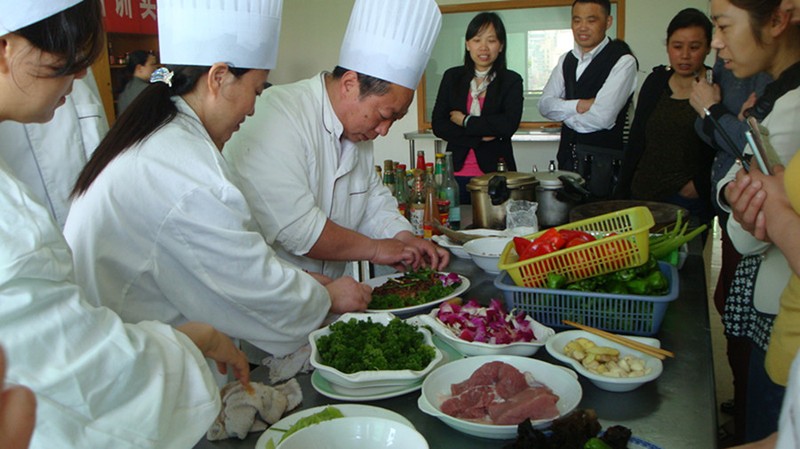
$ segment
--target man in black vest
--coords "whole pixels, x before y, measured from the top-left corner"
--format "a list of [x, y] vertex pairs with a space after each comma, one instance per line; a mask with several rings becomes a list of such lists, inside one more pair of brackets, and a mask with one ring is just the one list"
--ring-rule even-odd
[[573, 50], [563, 55], [554, 69], [544, 89], [538, 104], [540, 113], [546, 118], [563, 122], [557, 158], [560, 170], [578, 171], [578, 161], [575, 149], [577, 144], [587, 145], [622, 151], [623, 143], [623, 130], [627, 113], [637, 82], [637, 63], [628, 45], [619, 40], [612, 40], [606, 36], [606, 32], [612, 25], [611, 7], [609, 0], [575, 0], [572, 6], [572, 21], [571, 26], [575, 42]]

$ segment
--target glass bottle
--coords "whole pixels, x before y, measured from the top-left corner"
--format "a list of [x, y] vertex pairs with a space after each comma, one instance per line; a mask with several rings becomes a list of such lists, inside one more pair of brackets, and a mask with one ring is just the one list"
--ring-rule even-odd
[[435, 185], [433, 181], [432, 173], [429, 172], [430, 180], [425, 187], [425, 198], [423, 220], [423, 238], [430, 239], [433, 235], [437, 235], [440, 233], [434, 228], [433, 223], [440, 223], [441, 221], [439, 214], [438, 198]]
[[448, 216], [448, 228], [455, 230], [460, 230], [461, 214], [459, 192], [459, 186], [454, 176], [453, 161], [453, 156], [452, 152], [445, 152], [445, 163], [444, 186], [443, 190], [445, 198], [449, 201]]
[[444, 154], [440, 153], [436, 153], [435, 157], [434, 174], [434, 180], [436, 188], [439, 189], [443, 182], [444, 163], [445, 164], [444, 158]]
[[409, 217], [414, 235], [421, 237], [424, 235], [423, 225], [425, 208], [425, 190], [424, 171], [420, 170], [415, 170], [414, 181], [409, 202]]
[[420, 150], [417, 151], [417, 156], [416, 163], [414, 168], [416, 168], [424, 171], [426, 166], [424, 151]]
[[384, 160], [383, 177], [383, 182], [387, 187], [394, 196], [395, 194], [396, 186], [395, 179], [395, 175], [394, 164], [392, 160]]
[[409, 199], [407, 191], [407, 186], [405, 178], [406, 177], [405, 166], [404, 164], [395, 164], [395, 197], [398, 203], [398, 209], [401, 215], [409, 219], [408, 206], [408, 201]]

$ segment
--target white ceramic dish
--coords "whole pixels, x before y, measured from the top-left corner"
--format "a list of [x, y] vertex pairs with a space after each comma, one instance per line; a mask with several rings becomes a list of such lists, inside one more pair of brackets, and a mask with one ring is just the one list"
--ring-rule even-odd
[[512, 239], [508, 237], [488, 237], [469, 241], [464, 244], [463, 249], [470, 255], [472, 260], [482, 269], [488, 273], [493, 274], [499, 274], [501, 270], [497, 266], [501, 255], [505, 247]]
[[[452, 241], [447, 236], [441, 235], [439, 236], [433, 236], [432, 240], [441, 246], [448, 249], [455, 256], [460, 258], [469, 259], [470, 255], [463, 249], [462, 245]], [[492, 236], [503, 236], [503, 231], [492, 229], [479, 228], [479, 229], [462, 230], [457, 232], [460, 232], [470, 235], [479, 235], [487, 237]]]
[[471, 342], [461, 339], [449, 328], [436, 317], [440, 309], [436, 308], [426, 315], [419, 315], [420, 320], [431, 327], [435, 334], [461, 353], [467, 356], [492, 355], [506, 355], [531, 356], [537, 352], [555, 332], [553, 329], [542, 324], [529, 317], [525, 317], [530, 323], [537, 340], [529, 342], [518, 342], [506, 344], [494, 344], [478, 342]]
[[360, 417], [346, 417], [323, 422], [300, 430], [288, 437], [276, 449], [399, 449], [428, 449], [429, 447], [425, 439], [417, 430], [412, 427], [394, 420], [384, 418], [358, 416]]
[[422, 387], [422, 379], [414, 383], [400, 386], [375, 387], [363, 388], [349, 388], [343, 387], [333, 384], [325, 379], [319, 372], [313, 371], [311, 378], [311, 384], [315, 391], [329, 398], [349, 402], [359, 402], [374, 401], [392, 398], [400, 396], [417, 391]]
[[[610, 392], [625, 392], [633, 390], [648, 382], [657, 379], [663, 371], [662, 361], [656, 358], [582, 330], [570, 330], [559, 332], [548, 340], [546, 344], [547, 351], [555, 358], [571, 367], [579, 374], [585, 377], [599, 388]], [[620, 378], [610, 377], [595, 373], [587, 369], [578, 361], [563, 353], [563, 348], [571, 341], [581, 337], [586, 338], [601, 346], [611, 347], [619, 350], [621, 356], [632, 355], [645, 361], [645, 366], [651, 369], [650, 373], [642, 377]], [[652, 338], [632, 336], [625, 337], [660, 348], [660, 341]]]
[[[570, 370], [531, 358], [515, 356], [477, 356], [451, 362], [436, 369], [424, 380], [418, 406], [421, 411], [437, 418], [452, 428], [470, 435], [495, 439], [513, 439], [517, 433], [517, 425], [501, 425], [483, 424], [450, 416], [440, 410], [441, 403], [450, 395], [451, 384], [462, 382], [471, 376], [473, 372], [486, 363], [494, 361], [501, 361], [509, 364], [524, 372], [531, 372], [536, 380], [548, 386], [559, 398], [557, 406], [561, 416], [565, 416], [579, 404], [582, 396], [582, 390], [575, 373]], [[535, 428], [548, 427], [552, 419], [531, 421]]]
[[[351, 389], [381, 387], [394, 387], [401, 388], [416, 384], [434, 369], [443, 358], [443, 353], [433, 344], [431, 332], [424, 328], [418, 328], [419, 332], [423, 334], [425, 343], [434, 348], [435, 354], [433, 359], [424, 370], [412, 370], [362, 371], [350, 374], [343, 373], [339, 370], [324, 364], [321, 359], [316, 342], [319, 337], [331, 334], [330, 327], [326, 327], [313, 332], [308, 336], [311, 348], [310, 362], [317, 372], [329, 382], [338, 386]], [[395, 316], [389, 313], [348, 313], [341, 316], [337, 321], [348, 321], [352, 319], [363, 321], [372, 320], [372, 322], [387, 325]]]
[[[427, 310], [447, 300], [458, 296], [467, 291], [470, 287], [470, 283], [469, 279], [463, 276], [459, 275], [461, 283], [452, 293], [443, 297], [419, 305], [400, 308], [388, 309], [367, 309], [366, 312], [373, 313], [391, 313], [402, 318], [408, 317]], [[392, 274], [380, 276], [364, 281], [364, 283], [373, 287], [377, 287], [387, 282], [391, 278], [401, 277], [405, 273], [394, 273]], [[442, 272], [445, 275], [450, 273]]]
[[[264, 449], [271, 438], [276, 446], [286, 430], [296, 423], [300, 419], [320, 412], [329, 406], [325, 405], [302, 410], [296, 412], [284, 417], [262, 433], [255, 446], [255, 449]], [[384, 408], [367, 405], [355, 404], [335, 404], [334, 406], [346, 417], [378, 417], [393, 420], [409, 426], [413, 428], [413, 424], [403, 416], [390, 410]]]

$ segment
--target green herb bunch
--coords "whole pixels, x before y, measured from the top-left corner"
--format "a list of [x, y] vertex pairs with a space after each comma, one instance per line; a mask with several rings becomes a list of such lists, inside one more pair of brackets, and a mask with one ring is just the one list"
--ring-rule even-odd
[[339, 321], [330, 325], [330, 334], [322, 336], [317, 340], [316, 345], [323, 363], [347, 374], [363, 371], [390, 370], [421, 370], [427, 367], [435, 356], [434, 348], [425, 343], [423, 334], [418, 331], [416, 327], [396, 318], [387, 325], [372, 322], [371, 318], [365, 321], [353, 319], [346, 321]]

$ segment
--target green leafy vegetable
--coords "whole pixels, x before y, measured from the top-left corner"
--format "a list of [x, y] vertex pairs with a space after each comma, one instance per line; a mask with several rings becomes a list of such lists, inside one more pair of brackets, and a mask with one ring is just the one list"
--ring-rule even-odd
[[374, 289], [369, 308], [375, 310], [395, 309], [420, 305], [445, 297], [457, 289], [461, 284], [460, 278], [454, 282], [448, 277], [428, 268], [407, 272], [402, 277], [391, 278], [384, 284]]
[[353, 318], [348, 321], [338, 321], [330, 325], [331, 333], [320, 337], [316, 343], [322, 362], [343, 372], [349, 374], [361, 371], [392, 370], [421, 370], [428, 366], [435, 356], [434, 348], [425, 343], [423, 334], [414, 326], [395, 318], [386, 325], [375, 323], [369, 318], [365, 321], [360, 321]]

